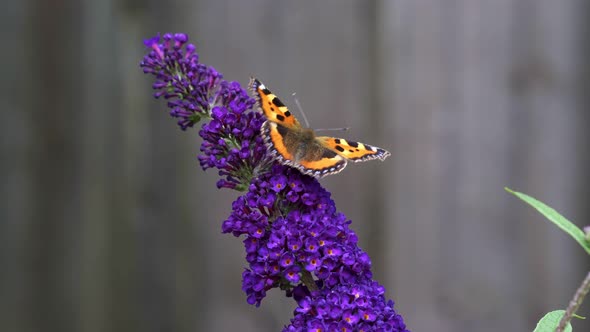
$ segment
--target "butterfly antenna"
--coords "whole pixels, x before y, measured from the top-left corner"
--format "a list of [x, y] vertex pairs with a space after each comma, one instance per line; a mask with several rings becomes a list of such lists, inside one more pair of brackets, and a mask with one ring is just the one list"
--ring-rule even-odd
[[[305, 114], [297, 97], [295, 92], [291, 94], [293, 95], [294, 101], [298, 109], [302, 116], [306, 126], [306, 128], [310, 128], [310, 125], [308, 120]], [[314, 131], [347, 131], [351, 129], [350, 127], [346, 127], [342, 128], [334, 128], [318, 129], [314, 129]]]
[[313, 130], [316, 131], [347, 131], [351, 129], [350, 127], [345, 127], [341, 128], [331, 128], [315, 129]]
[[305, 114], [297, 97], [295, 91], [292, 95], [294, 99], [294, 101], [304, 120], [306, 127], [306, 128], [310, 128], [310, 125], [308, 120]]

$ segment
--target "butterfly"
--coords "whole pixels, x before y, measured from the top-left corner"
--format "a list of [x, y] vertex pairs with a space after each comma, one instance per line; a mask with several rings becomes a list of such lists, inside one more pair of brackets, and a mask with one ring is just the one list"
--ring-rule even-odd
[[319, 178], [329, 175], [338, 173], [346, 167], [348, 161], [359, 162], [378, 159], [382, 161], [390, 155], [389, 151], [362, 143], [352, 141], [339, 138], [323, 136], [316, 136], [313, 129], [303, 127], [278, 97], [256, 78], [251, 78], [249, 87], [266, 119], [261, 128], [261, 134], [271, 156], [280, 163], [297, 169], [304, 174]]

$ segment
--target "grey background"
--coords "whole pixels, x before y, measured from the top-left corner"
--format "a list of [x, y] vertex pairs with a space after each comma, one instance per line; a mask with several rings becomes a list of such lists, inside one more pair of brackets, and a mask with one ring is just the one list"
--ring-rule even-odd
[[[138, 64], [145, 51], [141, 40], [160, 32], [188, 32], [203, 62], [222, 72], [226, 78], [246, 84], [250, 75], [257, 76], [290, 106], [295, 91], [313, 127], [353, 127], [343, 136], [387, 148], [393, 155], [385, 161], [351, 165], [340, 174], [321, 180], [359, 235], [361, 247], [371, 255], [375, 274], [412, 331], [531, 331], [544, 312], [564, 307], [588, 270], [588, 260], [580, 246], [502, 189], [505, 185], [544, 200], [580, 226], [588, 223], [588, 40], [589, 7], [585, 1], [520, 0], [244, 1], [62, 1], [28, 0], [3, 4], [0, 173], [0, 331], [278, 331], [292, 316], [294, 303], [274, 290], [258, 309], [247, 304], [240, 286], [245, 254], [241, 240], [220, 233], [221, 223], [229, 214], [235, 192], [215, 189], [216, 171], [201, 172], [196, 159], [200, 142], [196, 130], [179, 131], [162, 101], [152, 99], [151, 78], [142, 74]], [[589, 322], [576, 320], [574, 330], [589, 330]], [[587, 303], [579, 313], [588, 317]]]

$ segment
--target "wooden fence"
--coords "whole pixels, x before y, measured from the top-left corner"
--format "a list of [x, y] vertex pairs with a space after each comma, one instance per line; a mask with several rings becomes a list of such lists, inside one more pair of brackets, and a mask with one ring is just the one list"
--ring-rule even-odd
[[[583, 1], [513, 0], [251, 1], [32, 1], [10, 2], [2, 15], [4, 35], [1, 126], [0, 297], [0, 331], [81, 331], [277, 331], [289, 322], [295, 303], [273, 291], [259, 309], [247, 304], [240, 288], [245, 256], [241, 240], [220, 233], [221, 223], [228, 215], [235, 192], [215, 189], [216, 172], [201, 172], [196, 159], [200, 142], [196, 130], [178, 131], [163, 102], [151, 98], [151, 80], [137, 66], [145, 51], [141, 40], [160, 32], [188, 32], [203, 61], [219, 70], [226, 78], [244, 83], [255, 74], [291, 105], [290, 94], [296, 92], [313, 127], [353, 127], [346, 136], [387, 148], [393, 155], [383, 163], [356, 164], [321, 182], [332, 193], [339, 209], [352, 219], [362, 247], [371, 255], [376, 279], [384, 284], [411, 331], [531, 331], [544, 312], [564, 307], [588, 269], [588, 260], [579, 246], [533, 211], [503, 191], [505, 185], [540, 198], [580, 225], [588, 222], [588, 178], [584, 172], [590, 164], [588, 144], [588, 7]], [[589, 322], [575, 321], [575, 331], [589, 330]], [[580, 314], [589, 316], [586, 304]]]

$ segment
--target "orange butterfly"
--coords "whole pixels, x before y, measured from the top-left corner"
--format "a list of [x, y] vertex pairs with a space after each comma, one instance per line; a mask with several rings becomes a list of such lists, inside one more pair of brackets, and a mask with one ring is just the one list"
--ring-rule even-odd
[[318, 178], [337, 173], [344, 169], [348, 161], [357, 162], [378, 159], [382, 161], [391, 154], [386, 150], [365, 144], [338, 138], [323, 136], [316, 136], [313, 129], [303, 128], [299, 122], [282, 102], [257, 79], [251, 78], [249, 86], [267, 120], [262, 125], [261, 134], [272, 156], [282, 164], [296, 168], [303, 173]]

